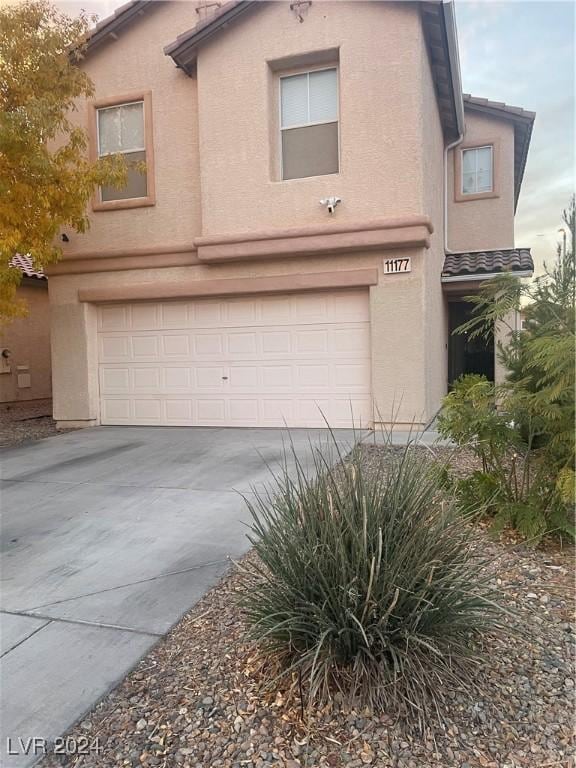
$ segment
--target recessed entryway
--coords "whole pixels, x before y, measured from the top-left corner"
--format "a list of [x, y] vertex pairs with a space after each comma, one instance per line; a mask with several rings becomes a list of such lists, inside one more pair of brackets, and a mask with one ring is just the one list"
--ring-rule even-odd
[[462, 299], [448, 302], [449, 312], [448, 371], [448, 382], [450, 387], [461, 375], [474, 374], [483, 374], [489, 381], [494, 381], [495, 369], [495, 350], [493, 333], [488, 339], [481, 337], [471, 338], [469, 334], [454, 334], [455, 329], [471, 319], [474, 305]]

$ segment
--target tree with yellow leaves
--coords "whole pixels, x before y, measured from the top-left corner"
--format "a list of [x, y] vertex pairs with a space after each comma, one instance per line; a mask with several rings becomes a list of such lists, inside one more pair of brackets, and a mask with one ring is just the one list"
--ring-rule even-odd
[[29, 254], [38, 269], [56, 261], [62, 255], [57, 238], [64, 226], [83, 233], [88, 227], [87, 204], [96, 187], [105, 184], [120, 186], [125, 183], [126, 171], [122, 158], [110, 157], [92, 163], [87, 156], [87, 135], [83, 129], [73, 125], [69, 118], [77, 100], [92, 96], [93, 86], [89, 78], [78, 66], [82, 56], [82, 42], [93, 19], [83, 13], [77, 18], [72, 18], [58, 10], [46, 0], [26, 0], [17, 4], [0, 7], [0, 320], [23, 314], [26, 310], [15, 294], [22, 274], [9, 264], [16, 253]]

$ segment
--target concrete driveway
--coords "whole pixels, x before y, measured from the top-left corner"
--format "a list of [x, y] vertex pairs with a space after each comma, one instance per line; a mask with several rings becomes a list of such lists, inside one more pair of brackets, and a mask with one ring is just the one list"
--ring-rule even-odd
[[[115, 685], [171, 626], [222, 576], [232, 558], [242, 555], [250, 547], [245, 535], [248, 516], [241, 494], [270, 480], [268, 465], [279, 462], [288, 433], [273, 429], [239, 429], [110, 427], [91, 429], [54, 437], [2, 453], [1, 679], [2, 767], [30, 765], [42, 755], [42, 741], [30, 742], [33, 738], [50, 740], [63, 733]], [[306, 462], [310, 456], [310, 443], [326, 442], [326, 431], [296, 429], [291, 435], [298, 455]], [[345, 447], [353, 442], [352, 432], [337, 431], [338, 440]]]

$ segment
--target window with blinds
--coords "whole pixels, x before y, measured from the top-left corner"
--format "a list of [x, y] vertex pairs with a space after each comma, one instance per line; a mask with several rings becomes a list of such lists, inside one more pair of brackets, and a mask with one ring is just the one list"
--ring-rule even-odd
[[282, 180], [337, 173], [339, 169], [338, 82], [338, 73], [336, 68], [326, 68], [280, 78], [280, 115], [282, 170]]
[[462, 150], [462, 194], [478, 194], [493, 191], [493, 146], [484, 146]]
[[100, 197], [102, 202], [146, 197], [148, 193], [146, 172], [142, 170], [141, 164], [146, 161], [146, 145], [144, 123], [144, 101], [135, 102], [97, 109], [98, 156], [102, 157], [113, 154], [121, 154], [125, 157], [128, 169], [126, 186], [120, 190], [110, 186], [101, 187]]

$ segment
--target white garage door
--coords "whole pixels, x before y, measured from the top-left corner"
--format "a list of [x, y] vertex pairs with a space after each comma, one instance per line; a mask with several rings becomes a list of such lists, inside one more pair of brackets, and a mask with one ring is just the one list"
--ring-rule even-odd
[[101, 422], [108, 425], [290, 426], [295, 427], [325, 426], [323, 412], [331, 426], [350, 426], [352, 421], [365, 427], [371, 420], [369, 293], [365, 291], [331, 292], [223, 299], [104, 305], [99, 308], [98, 337]]

